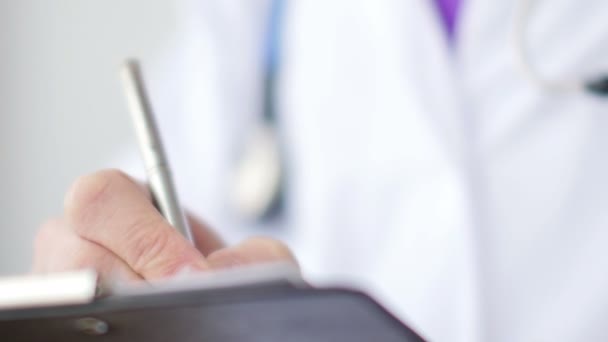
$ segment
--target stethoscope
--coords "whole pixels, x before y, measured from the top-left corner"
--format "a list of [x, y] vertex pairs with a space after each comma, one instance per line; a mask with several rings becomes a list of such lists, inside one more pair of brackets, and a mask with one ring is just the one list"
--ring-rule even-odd
[[232, 181], [231, 201], [238, 215], [248, 221], [269, 221], [274, 219], [282, 213], [285, 199], [286, 175], [286, 164], [280, 141], [279, 126], [277, 118], [277, 103], [278, 85], [277, 79], [280, 71], [282, 43], [282, 29], [286, 0], [272, 0], [266, 27], [263, 56], [263, 71], [262, 86], [263, 94], [261, 114], [243, 145], [243, 149], [235, 164]]
[[542, 89], [553, 92], [572, 92], [587, 93], [595, 96], [604, 97], [608, 97], [608, 74], [600, 75], [594, 79], [586, 80], [582, 79], [578, 80], [566, 80], [550, 79], [541, 74], [531, 61], [528, 54], [526, 37], [533, 6], [537, 4], [539, 0], [520, 0], [516, 9], [513, 36], [513, 44], [519, 69], [526, 78], [533, 84]]
[[[272, 0], [266, 29], [263, 78], [263, 103], [260, 118], [244, 145], [243, 150], [234, 168], [232, 201], [239, 216], [250, 221], [261, 221], [274, 218], [281, 213], [285, 201], [286, 171], [285, 158], [281, 149], [276, 110], [277, 80], [281, 65], [281, 36], [286, 0]], [[513, 41], [513, 46], [521, 73], [537, 87], [553, 92], [579, 92], [601, 97], [608, 97], [608, 74], [589, 80], [554, 80], [544, 77], [530, 61], [526, 47], [526, 35], [532, 9], [537, 0], [519, 0], [515, 15]]]

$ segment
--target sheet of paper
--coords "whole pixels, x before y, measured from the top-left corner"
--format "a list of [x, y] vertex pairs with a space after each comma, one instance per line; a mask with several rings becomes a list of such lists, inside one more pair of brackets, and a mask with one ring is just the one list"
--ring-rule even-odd
[[284, 282], [289, 283], [295, 286], [306, 286], [298, 267], [290, 263], [282, 262], [280, 263], [272, 263], [249, 266], [237, 267], [230, 269], [206, 272], [202, 273], [195, 273], [185, 270], [174, 277], [164, 280], [152, 282], [145, 282], [134, 284], [123, 284], [117, 283], [113, 284], [111, 291], [113, 296], [129, 296], [146, 295], [158, 293], [176, 292], [196, 290], [212, 289], [251, 285], [274, 282]]
[[172, 293], [184, 291], [202, 290], [271, 283], [283, 282], [298, 286], [306, 286], [297, 267], [289, 263], [271, 263], [259, 265], [239, 267], [230, 269], [198, 273], [186, 270], [171, 278], [153, 282], [125, 283], [104, 281], [98, 292], [98, 276], [94, 270], [88, 270], [41, 275], [34, 275], [0, 278], [0, 310], [10, 309], [82, 304], [94, 301], [97, 295], [108, 296], [138, 296], [162, 293]]
[[96, 272], [92, 270], [84, 270], [80, 271], [50, 274], [19, 276], [0, 278], [0, 309], [8, 309], [62, 305], [82, 304], [90, 302], [94, 300], [96, 292], [97, 276]]

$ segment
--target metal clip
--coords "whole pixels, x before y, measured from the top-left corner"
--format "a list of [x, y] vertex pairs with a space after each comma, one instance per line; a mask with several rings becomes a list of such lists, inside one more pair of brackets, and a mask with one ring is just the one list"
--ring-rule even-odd
[[75, 328], [81, 333], [91, 336], [101, 336], [107, 334], [109, 331], [109, 325], [105, 322], [99, 319], [89, 317], [85, 318], [82, 318], [75, 321]]

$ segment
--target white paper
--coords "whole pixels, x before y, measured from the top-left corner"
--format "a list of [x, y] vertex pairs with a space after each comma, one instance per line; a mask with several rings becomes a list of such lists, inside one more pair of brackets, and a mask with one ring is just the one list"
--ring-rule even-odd
[[19, 276], [0, 278], [0, 309], [8, 309], [49, 306], [81, 304], [88, 303], [94, 300], [96, 292], [97, 278], [97, 273], [93, 270], [84, 270], [80, 271], [50, 274]]
[[[284, 282], [299, 287], [307, 285], [302, 278], [298, 267], [290, 263], [270, 263], [258, 265], [238, 267], [222, 270], [203, 272], [195, 272], [184, 270], [172, 278], [153, 282], [125, 283], [116, 282], [103, 284], [102, 294], [112, 296], [141, 296], [164, 293], [174, 293], [186, 291], [205, 290], [241, 286]], [[98, 275], [93, 269], [80, 271], [40, 275], [34, 275], [0, 278], [0, 310], [20, 308], [24, 308], [82, 304], [94, 302], [97, 291]]]
[[195, 273], [184, 269], [184, 271], [172, 278], [153, 282], [144, 282], [136, 284], [113, 284], [111, 292], [113, 296], [131, 296], [199, 290], [215, 289], [260, 284], [264, 284], [272, 282], [285, 282], [297, 286], [306, 286], [299, 269], [291, 263], [281, 262], [231, 268], [231, 269]]

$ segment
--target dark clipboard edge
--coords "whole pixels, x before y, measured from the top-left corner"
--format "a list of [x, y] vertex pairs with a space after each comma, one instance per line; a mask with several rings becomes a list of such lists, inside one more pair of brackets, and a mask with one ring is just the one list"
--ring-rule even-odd
[[297, 296], [301, 298], [309, 296], [350, 296], [366, 302], [371, 308], [387, 318], [390, 324], [405, 335], [413, 335], [423, 341], [422, 337], [367, 294], [357, 290], [341, 287], [315, 288], [311, 287], [297, 288], [288, 283], [268, 283], [230, 288], [198, 290], [175, 293], [149, 294], [151, 295], [100, 298], [90, 304], [65, 306], [48, 307], [0, 311], [0, 326], [4, 323], [21, 320], [70, 317], [77, 316], [92, 316], [114, 312], [126, 312], [151, 308], [171, 309], [181, 307], [194, 307], [204, 305], [218, 305], [239, 302], [252, 302], [264, 300]]

